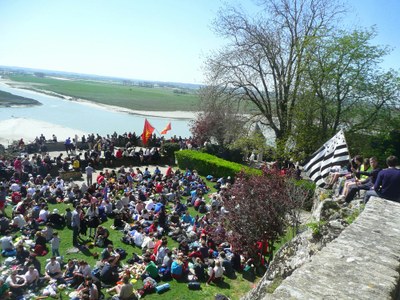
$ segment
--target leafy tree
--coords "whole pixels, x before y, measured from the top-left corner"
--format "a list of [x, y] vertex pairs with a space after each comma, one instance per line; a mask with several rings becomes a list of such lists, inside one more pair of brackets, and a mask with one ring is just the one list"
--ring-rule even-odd
[[[235, 182], [229, 190], [223, 195], [223, 205], [228, 212], [221, 215], [214, 216], [216, 225], [211, 230], [215, 238], [220, 241], [227, 240], [232, 246], [235, 251], [243, 251], [248, 253], [250, 257], [256, 258], [257, 254], [256, 243], [260, 241], [268, 241], [272, 244], [281, 236], [287, 226], [286, 217], [288, 214], [299, 206], [299, 200], [294, 199], [299, 195], [290, 177], [282, 176], [276, 171], [264, 169], [262, 176], [252, 175], [248, 175], [241, 173], [235, 178]], [[291, 216], [296, 217], [295, 212]]]
[[371, 40], [377, 35], [373, 28], [372, 30], [357, 30], [350, 32], [340, 31], [333, 35], [324, 37], [309, 43], [310, 48], [303, 78], [305, 83], [303, 93], [300, 97], [296, 107], [295, 128], [294, 134], [297, 146], [306, 153], [310, 153], [316, 145], [321, 144], [333, 135], [341, 128], [345, 128], [348, 133], [355, 132], [370, 131], [372, 125], [376, 128], [375, 123], [381, 117], [384, 110], [398, 104], [400, 87], [398, 74], [393, 71], [384, 72], [380, 70], [379, 64], [383, 56], [390, 50], [386, 47], [371, 45]]
[[273, 147], [267, 145], [265, 136], [263, 135], [259, 126], [255, 126], [257, 127], [252, 131], [250, 131], [248, 135], [244, 135], [235, 140], [229, 147], [231, 149], [237, 149], [241, 151], [242, 155], [246, 158], [248, 157], [250, 153], [254, 150], [257, 152], [261, 151], [265, 159], [266, 156], [270, 160], [274, 159], [275, 152]]
[[259, 2], [263, 10], [256, 17], [251, 17], [244, 12], [237, 8], [229, 7], [221, 11], [214, 25], [215, 31], [229, 42], [227, 46], [209, 57], [206, 63], [209, 84], [218, 86], [233, 96], [233, 98], [252, 103], [255, 115], [259, 117], [260, 122], [272, 128], [276, 136], [278, 146], [285, 145], [287, 139], [293, 131], [294, 110], [302, 90], [303, 73], [310, 41], [317, 39], [328, 31], [334, 19], [342, 13], [342, 7], [332, 0], [267, 0]]

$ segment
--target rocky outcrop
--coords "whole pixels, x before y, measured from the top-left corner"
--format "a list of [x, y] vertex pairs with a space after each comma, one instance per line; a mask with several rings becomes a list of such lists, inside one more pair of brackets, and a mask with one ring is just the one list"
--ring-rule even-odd
[[317, 189], [315, 194], [312, 212], [312, 219], [308, 218], [302, 225], [302, 232], [280, 249], [276, 254], [267, 271], [256, 287], [242, 299], [250, 300], [255, 299], [261, 299], [265, 293], [273, 291], [282, 279], [284, 279], [292, 274], [295, 270], [311, 260], [313, 255], [319, 252], [328, 243], [337, 237], [349, 223], [345, 219], [350, 215], [357, 214], [361, 208], [358, 202], [350, 208], [345, 208], [338, 205], [324, 189]]
[[[320, 239], [318, 243], [311, 242], [316, 239], [315, 234], [305, 232], [292, 241], [293, 245], [287, 249], [280, 251], [288, 253], [292, 251], [297, 254], [289, 258], [280, 268], [275, 268], [275, 273], [269, 270], [255, 289], [248, 294], [244, 299], [398, 299], [399, 295], [400, 263], [400, 204], [375, 197], [370, 200], [365, 209], [357, 219], [349, 226], [344, 229], [337, 238], [333, 238], [344, 226], [341, 217], [344, 211], [334, 209], [334, 204], [329, 203], [329, 199], [322, 201], [321, 214], [327, 213], [338, 219], [330, 219], [326, 224], [335, 229], [327, 234], [334, 240], [328, 243], [329, 238], [324, 241]], [[280, 273], [284, 279], [272, 294], [267, 293], [271, 283]], [[327, 205], [330, 209], [324, 209]], [[350, 214], [347, 218], [353, 217]], [[295, 265], [299, 266], [294, 269]]]

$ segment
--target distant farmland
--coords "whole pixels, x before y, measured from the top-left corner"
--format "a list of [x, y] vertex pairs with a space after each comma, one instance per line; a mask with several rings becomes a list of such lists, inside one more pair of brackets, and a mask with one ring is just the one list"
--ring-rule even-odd
[[12, 75], [7, 77], [12, 81], [19, 82], [17, 86], [35, 90], [42, 90], [49, 91], [76, 98], [80, 98], [102, 104], [112, 105], [135, 110], [150, 111], [197, 111], [199, 100], [196, 90], [186, 90], [163, 87], [144, 87], [132, 85], [125, 85], [117, 83], [113, 83], [78, 79], [69, 80], [45, 77], [38, 77], [31, 75]]

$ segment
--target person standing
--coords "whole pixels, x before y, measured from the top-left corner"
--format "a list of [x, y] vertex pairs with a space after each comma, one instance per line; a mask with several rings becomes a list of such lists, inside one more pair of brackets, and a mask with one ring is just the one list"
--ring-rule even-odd
[[71, 225], [73, 232], [73, 245], [75, 246], [79, 246], [78, 239], [81, 223], [80, 214], [81, 214], [81, 210], [82, 210], [80, 205], [78, 205], [74, 210], [72, 213], [71, 224]]
[[389, 156], [386, 161], [388, 168], [384, 169], [379, 172], [378, 176], [373, 188], [365, 194], [364, 201], [366, 204], [371, 196], [377, 196], [389, 200], [400, 202], [400, 169], [396, 168], [398, 164], [398, 158], [395, 156]]
[[58, 233], [54, 231], [53, 236], [50, 242], [51, 243], [52, 253], [53, 256], [60, 256], [59, 249], [60, 242], [60, 238], [58, 237]]
[[89, 188], [91, 186], [93, 182], [92, 178], [94, 170], [91, 163], [89, 163], [87, 167], [86, 166], [85, 171], [87, 179], [87, 184]]

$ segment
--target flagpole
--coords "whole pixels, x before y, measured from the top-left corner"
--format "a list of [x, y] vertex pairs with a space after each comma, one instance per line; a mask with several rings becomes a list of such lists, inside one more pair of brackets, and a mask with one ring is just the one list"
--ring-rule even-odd
[[162, 136], [160, 132], [156, 129], [154, 130], [159, 134], [160, 138]]

